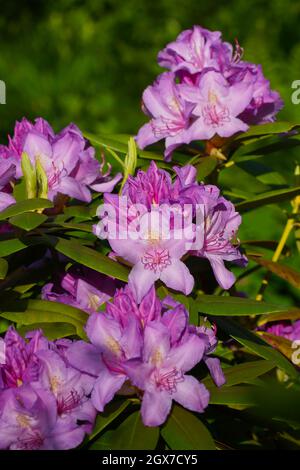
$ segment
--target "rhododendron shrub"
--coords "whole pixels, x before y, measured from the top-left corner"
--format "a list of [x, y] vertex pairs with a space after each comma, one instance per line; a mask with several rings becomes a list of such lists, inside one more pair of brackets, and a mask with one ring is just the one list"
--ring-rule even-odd
[[0, 147], [0, 450], [119, 449], [218, 449], [269, 448], [286, 448], [299, 442], [300, 333], [299, 292], [299, 208], [300, 204], [299, 163], [288, 162], [285, 175], [278, 173], [277, 159], [289, 159], [289, 148], [299, 145], [299, 124], [279, 120], [277, 114], [284, 105], [278, 92], [273, 90], [260, 65], [247, 61], [238, 42], [233, 46], [222, 39], [221, 33], [196, 26], [182, 33], [157, 54], [162, 72], [142, 94], [142, 109], [148, 119], [134, 136], [95, 136], [82, 132], [73, 122], [57, 133], [42, 116], [30, 122], [26, 117], [16, 123], [10, 137]]

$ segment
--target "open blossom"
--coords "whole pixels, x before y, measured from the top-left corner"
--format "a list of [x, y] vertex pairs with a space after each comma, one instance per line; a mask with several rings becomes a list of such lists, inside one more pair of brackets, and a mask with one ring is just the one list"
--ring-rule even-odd
[[[66, 356], [68, 361], [81, 371], [89, 374], [96, 379], [92, 393], [92, 404], [102, 412], [107, 403], [112, 400], [115, 394], [122, 391], [125, 386], [134, 394], [142, 395], [141, 413], [144, 424], [150, 426], [160, 425], [166, 420], [174, 400], [190, 410], [201, 412], [208, 406], [209, 393], [205, 386], [186, 373], [203, 359], [207, 362], [209, 354], [213, 352], [217, 343], [213, 330], [193, 327], [188, 324], [188, 313], [183, 305], [166, 298], [164, 302], [159, 301], [153, 288], [147, 294], [138, 306], [130, 289], [126, 287], [116, 293], [113, 302], [108, 303], [105, 311], [92, 314], [89, 318], [86, 330], [91, 344], [83, 342], [78, 342], [67, 349]], [[218, 358], [209, 357], [214, 362], [206, 363], [217, 385], [222, 385], [225, 381]]]
[[102, 173], [103, 167], [95, 158], [95, 151], [84, 138], [77, 126], [71, 124], [55, 135], [49, 124], [41, 118], [36, 119], [34, 124], [24, 118], [21, 122], [17, 122], [13, 138], [9, 138], [9, 143], [7, 147], [1, 146], [0, 153], [0, 159], [12, 158], [16, 165], [16, 178], [22, 176], [21, 157], [23, 152], [28, 154], [33, 165], [39, 160], [47, 176], [48, 182], [48, 196], [52, 201], [58, 193], [88, 202], [92, 199], [90, 189], [100, 192], [107, 192], [112, 191], [115, 185], [121, 178], [120, 173], [111, 179], [109, 173]]
[[216, 279], [220, 286], [224, 289], [229, 289], [235, 281], [235, 275], [225, 267], [224, 261], [229, 261], [242, 266], [247, 265], [247, 259], [240, 251], [237, 245], [234, 243], [239, 226], [241, 222], [241, 216], [236, 212], [233, 204], [220, 195], [219, 190], [216, 186], [203, 185], [199, 188], [202, 192], [201, 198], [204, 204], [204, 242], [201, 249], [193, 253], [198, 256], [207, 258], [211, 265]]
[[136, 138], [138, 145], [142, 148], [165, 138], [165, 159], [171, 159], [172, 153], [178, 146], [197, 140], [209, 140], [216, 135], [226, 139], [239, 132], [245, 132], [250, 124], [261, 124], [274, 121], [277, 113], [284, 106], [279, 93], [270, 89], [270, 82], [263, 76], [262, 67], [242, 60], [243, 50], [236, 41], [235, 49], [228, 43], [223, 41], [220, 32], [213, 32], [195, 25], [192, 29], [184, 31], [158, 54], [158, 64], [170, 70], [160, 75], [154, 84], [146, 89], [143, 94], [143, 111], [150, 117], [150, 121], [141, 128]]
[[192, 29], [181, 32], [175, 41], [168, 44], [158, 55], [158, 62], [160, 66], [169, 69], [173, 72], [189, 72], [184, 75], [185, 79], [192, 75], [201, 73], [206, 68], [211, 68], [219, 70], [224, 62], [230, 62], [232, 55], [232, 46], [228, 43], [221, 41], [221, 33], [217, 31], [213, 32], [199, 26], [194, 26]]
[[97, 311], [99, 307], [112, 297], [115, 291], [117, 283], [114, 279], [104, 275], [85, 267], [79, 267], [73, 266], [68, 272], [60, 276], [59, 282], [46, 284], [42, 290], [42, 298], [45, 300], [60, 302], [76, 307], [90, 313]]
[[244, 111], [249, 104], [252, 97], [252, 88], [251, 83], [245, 82], [230, 85], [221, 73], [213, 71], [208, 71], [202, 75], [198, 85], [181, 85], [181, 92], [186, 100], [195, 104], [193, 114], [198, 117], [194, 125], [199, 127], [199, 134], [201, 139], [210, 140], [216, 133], [221, 137], [228, 137], [240, 131], [247, 131], [248, 125], [236, 116]]
[[68, 419], [64, 420], [58, 419], [56, 402], [53, 394], [42, 389], [34, 389], [29, 385], [25, 385], [20, 388], [6, 390], [0, 394], [0, 449], [13, 450], [57, 450], [70, 449], [78, 446], [82, 441], [84, 437], [84, 430], [73, 421]]
[[183, 144], [187, 144], [194, 140], [200, 139], [199, 128], [191, 123], [192, 112], [194, 105], [181, 98], [178, 86], [175, 81], [175, 75], [172, 73], [163, 73], [152, 86], [150, 86], [143, 92], [143, 106], [146, 113], [151, 117], [151, 121], [143, 126], [140, 130], [136, 138], [139, 147], [142, 148], [160, 140], [165, 138], [166, 149], [164, 154], [167, 160], [175, 148]]
[[68, 449], [78, 446], [82, 441], [86, 432], [90, 432], [96, 415], [96, 411], [89, 398], [94, 382], [93, 378], [76, 370], [64, 359], [60, 344], [51, 343], [42, 334], [39, 329], [28, 334], [28, 340], [24, 340], [11, 326], [4, 337], [0, 339], [0, 449]]

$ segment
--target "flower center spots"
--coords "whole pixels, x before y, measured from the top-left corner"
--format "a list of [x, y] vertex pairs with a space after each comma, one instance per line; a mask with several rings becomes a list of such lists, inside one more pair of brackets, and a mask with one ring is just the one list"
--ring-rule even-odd
[[66, 177], [67, 173], [67, 172], [65, 168], [64, 167], [61, 169], [57, 168], [53, 161], [52, 163], [52, 172], [51, 176], [48, 177], [48, 185], [51, 189], [52, 188], [57, 184], [58, 184], [60, 180], [63, 173], [64, 173]]
[[43, 442], [43, 439], [40, 434], [36, 431], [35, 431], [20, 439], [18, 440], [20, 449], [25, 450], [31, 450], [38, 449], [42, 446]]
[[19, 426], [23, 428], [30, 428], [31, 421], [29, 417], [29, 416], [22, 414], [18, 414], [16, 418], [16, 420]]
[[50, 379], [50, 386], [53, 393], [55, 393], [57, 392], [61, 382], [60, 381], [58, 377], [56, 376], [52, 376]]
[[144, 255], [141, 259], [142, 263], [146, 269], [153, 271], [156, 273], [158, 272], [162, 272], [167, 266], [171, 265], [171, 260], [169, 252], [167, 249], [157, 249], [155, 250], [149, 251], [144, 254]]
[[100, 297], [95, 294], [89, 296], [88, 308], [95, 310], [97, 310], [99, 306], [100, 302]]
[[209, 104], [203, 107], [202, 109], [202, 113], [204, 120], [205, 124], [214, 127], [222, 126], [225, 122], [230, 122], [230, 117], [228, 108], [225, 106], [218, 105], [213, 103], [214, 104]]
[[161, 117], [159, 120], [154, 120], [150, 121], [154, 135], [157, 137], [162, 138], [168, 136], [174, 136], [180, 132], [185, 128], [185, 121], [182, 119], [174, 119], [174, 120]]
[[57, 411], [59, 415], [60, 415], [71, 412], [81, 404], [81, 397], [77, 391], [75, 390], [71, 390], [70, 393], [57, 399]]
[[119, 344], [114, 338], [110, 336], [107, 340], [106, 343], [106, 345], [110, 352], [117, 356], [120, 356], [121, 352], [121, 348]]
[[176, 392], [177, 390], [177, 383], [185, 381], [184, 380], [183, 374], [180, 370], [179, 372], [174, 366], [174, 368], [168, 371], [169, 372], [161, 373], [157, 372], [155, 376], [155, 381], [156, 385], [161, 391], [163, 390], [167, 391], [171, 394]]

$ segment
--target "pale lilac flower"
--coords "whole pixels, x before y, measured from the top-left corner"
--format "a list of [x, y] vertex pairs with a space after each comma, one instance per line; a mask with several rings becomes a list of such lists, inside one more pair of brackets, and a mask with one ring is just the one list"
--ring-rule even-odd
[[15, 203], [15, 200], [11, 193], [12, 193], [12, 188], [11, 183], [14, 182], [16, 173], [16, 167], [14, 162], [12, 158], [3, 159], [0, 152], [0, 212], [4, 210], [9, 206]]
[[82, 441], [84, 437], [84, 429], [76, 424], [72, 419], [58, 419], [56, 401], [54, 396], [51, 392], [41, 389], [34, 389], [29, 385], [23, 385], [22, 387], [13, 389], [6, 390], [0, 394], [0, 449], [19, 450], [47, 450], [70, 449], [78, 446]]
[[153, 85], [148, 87], [143, 94], [143, 107], [145, 111], [151, 118], [150, 122], [146, 124], [140, 129], [136, 139], [140, 149], [160, 140], [165, 139], [165, 158], [169, 159], [174, 149], [182, 144], [187, 144], [194, 140], [200, 139], [199, 127], [196, 127], [191, 123], [192, 111], [195, 105], [181, 98], [178, 86], [175, 81], [175, 75], [171, 72], [161, 74]]
[[201, 73], [205, 68], [212, 68], [216, 70], [220, 70], [223, 64], [231, 61], [232, 57], [232, 46], [228, 43], [221, 41], [221, 33], [217, 31], [213, 32], [196, 25], [192, 29], [181, 32], [175, 41], [168, 44], [158, 55], [158, 62], [160, 66], [170, 69], [173, 72], [189, 72], [183, 76], [191, 80], [190, 76]]
[[[194, 284], [194, 280], [185, 264], [181, 260], [184, 254], [188, 252], [187, 239], [182, 234], [182, 230], [170, 229], [169, 222], [160, 211], [144, 214], [138, 219], [139, 232], [132, 234], [128, 232], [123, 236], [121, 232], [119, 238], [109, 238], [109, 242], [114, 252], [134, 265], [129, 275], [129, 285], [136, 297], [138, 304], [154, 284], [159, 279], [169, 287], [183, 292], [187, 295], [192, 291]], [[189, 236], [186, 230], [186, 235], [190, 241], [193, 239], [193, 227], [189, 226]]]
[[201, 249], [192, 253], [198, 256], [207, 258], [211, 265], [216, 279], [220, 286], [224, 289], [229, 289], [235, 281], [235, 275], [225, 267], [224, 261], [229, 261], [244, 267], [247, 263], [247, 259], [240, 251], [236, 240], [235, 240], [239, 226], [241, 222], [241, 216], [235, 210], [234, 205], [219, 194], [219, 190], [216, 186], [208, 185], [199, 185], [200, 192], [198, 194], [198, 202], [202, 201], [204, 208], [204, 242]]
[[91, 201], [91, 194], [90, 189], [107, 192], [112, 191], [115, 185], [121, 178], [120, 174], [111, 179], [108, 172], [102, 173], [103, 167], [96, 159], [94, 148], [90, 146], [77, 127], [72, 123], [59, 133], [55, 135], [49, 124], [41, 118], [36, 119], [34, 124], [24, 118], [21, 122], [17, 122], [13, 138], [9, 138], [9, 143], [7, 147], [2, 146], [0, 150], [0, 157], [13, 159], [16, 165], [16, 178], [22, 177], [21, 158], [23, 151], [28, 154], [33, 165], [39, 160], [45, 170], [48, 181], [48, 198], [52, 200], [60, 193], [87, 202]]
[[238, 132], [246, 131], [249, 126], [238, 117], [248, 106], [253, 95], [253, 89], [250, 81], [239, 82], [231, 86], [220, 72], [208, 71], [202, 75], [198, 86], [184, 84], [180, 86], [180, 91], [185, 100], [194, 104], [193, 114], [199, 117], [193, 125], [198, 128], [198, 139], [209, 140], [216, 134], [222, 137], [229, 137]]
[[158, 426], [164, 423], [171, 409], [173, 399], [190, 411], [203, 412], [209, 401], [209, 391], [193, 377], [185, 373], [190, 370], [202, 359], [205, 349], [204, 341], [194, 334], [187, 336], [183, 342], [177, 346], [171, 346], [170, 330], [160, 322], [152, 322], [146, 326], [144, 333], [144, 343], [142, 360], [129, 362], [127, 366], [128, 373], [133, 384], [144, 391], [141, 409], [142, 420], [146, 426]]

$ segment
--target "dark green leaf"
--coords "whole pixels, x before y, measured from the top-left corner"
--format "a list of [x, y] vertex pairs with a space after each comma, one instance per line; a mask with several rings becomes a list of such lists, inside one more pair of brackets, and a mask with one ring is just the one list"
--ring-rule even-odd
[[84, 246], [80, 244], [76, 241], [67, 240], [63, 239], [58, 239], [58, 241], [55, 245], [56, 250], [77, 262], [94, 270], [107, 275], [118, 279], [126, 282], [128, 277], [128, 269], [124, 266], [118, 263], [103, 255], [95, 250]]
[[299, 289], [300, 287], [300, 273], [288, 266], [283, 264], [259, 257], [255, 256], [249, 256], [249, 258], [265, 268], [266, 268], [271, 272], [283, 279], [293, 286]]
[[10, 206], [6, 209], [0, 213], [0, 221], [5, 220], [11, 217], [16, 216], [25, 212], [31, 211], [48, 208], [53, 208], [53, 203], [46, 199], [28, 199], [23, 201], [18, 202], [15, 204]]
[[9, 219], [9, 222], [13, 225], [28, 231], [32, 230], [40, 225], [47, 220], [47, 216], [39, 213], [33, 212], [25, 212], [25, 213], [14, 216]]
[[190, 412], [179, 406], [174, 405], [171, 413], [166, 423], [162, 428], [161, 433], [168, 445], [173, 450], [215, 450], [216, 448], [212, 436], [202, 421], [195, 416]]
[[129, 399], [121, 402], [119, 401], [116, 402], [114, 401], [108, 404], [105, 408], [104, 412], [98, 415], [96, 419], [95, 425], [91, 434], [89, 435], [88, 440], [90, 441], [96, 437], [100, 433], [111, 423], [129, 406], [130, 402]]
[[8, 269], [8, 262], [4, 258], [0, 258], [0, 278], [1, 280], [5, 279]]
[[18, 327], [18, 332], [23, 336], [29, 331], [38, 329], [42, 330], [44, 335], [51, 341], [69, 336], [76, 334], [76, 330], [75, 326], [69, 323], [36, 323], [24, 326], [26, 325]]
[[27, 246], [18, 239], [12, 239], [8, 240], [0, 241], [0, 257], [4, 257], [14, 253], [22, 250], [26, 248]]
[[298, 378], [298, 373], [292, 364], [279, 352], [252, 332], [246, 329], [237, 323], [229, 319], [225, 319], [218, 317], [214, 317], [215, 320], [218, 326], [226, 332], [233, 338], [241, 344], [261, 357], [275, 363], [277, 367], [285, 371], [291, 378]]
[[290, 188], [278, 190], [270, 191], [260, 194], [253, 198], [249, 200], [241, 202], [236, 205], [236, 210], [241, 212], [252, 209], [269, 204], [280, 202], [287, 200], [292, 200], [296, 196], [300, 194], [300, 187], [295, 188]]
[[206, 177], [212, 173], [217, 166], [218, 164], [218, 160], [216, 157], [210, 156], [206, 156], [202, 158], [201, 158], [199, 162], [196, 166], [197, 172], [197, 180], [199, 181], [203, 181]]

